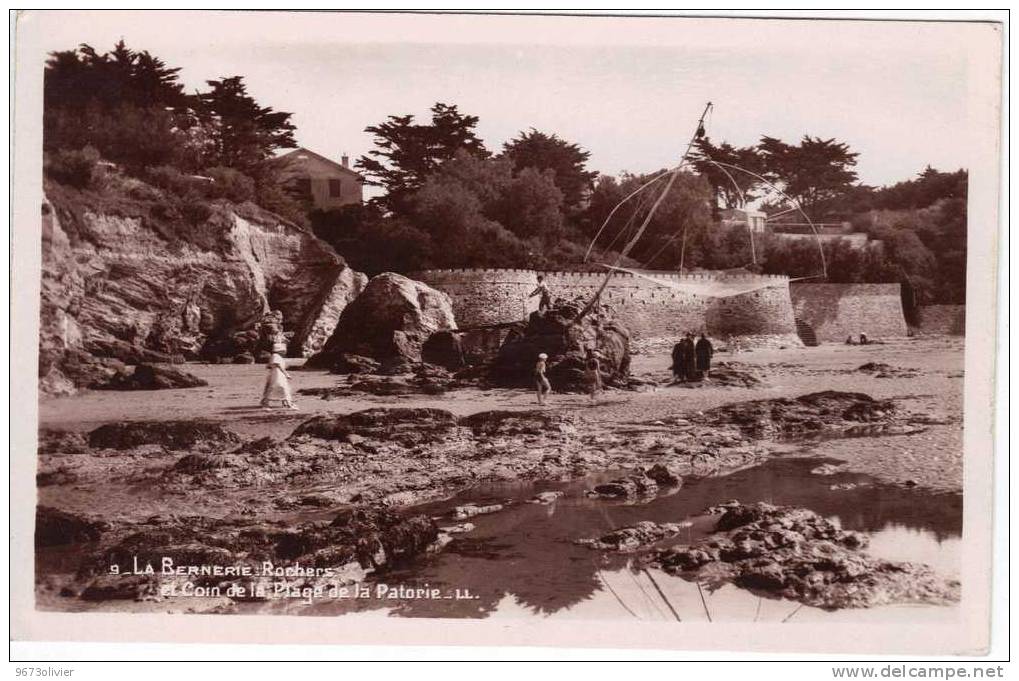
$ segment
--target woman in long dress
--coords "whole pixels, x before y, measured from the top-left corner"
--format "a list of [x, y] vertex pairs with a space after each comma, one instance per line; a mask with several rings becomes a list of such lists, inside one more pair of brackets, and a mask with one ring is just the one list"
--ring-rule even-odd
[[282, 356], [275, 352], [271, 356], [267, 366], [268, 373], [260, 406], [269, 407], [271, 399], [281, 399], [283, 407], [296, 410], [297, 407], [293, 400], [289, 382], [291, 377], [285, 367], [285, 362]]

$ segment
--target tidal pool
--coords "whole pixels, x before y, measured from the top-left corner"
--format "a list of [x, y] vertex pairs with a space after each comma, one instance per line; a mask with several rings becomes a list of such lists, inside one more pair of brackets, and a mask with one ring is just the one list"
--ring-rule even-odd
[[[909, 605], [826, 611], [786, 600], [770, 598], [729, 585], [712, 588], [637, 565], [632, 556], [597, 551], [572, 543], [575, 539], [595, 536], [643, 520], [671, 522], [695, 518], [687, 533], [655, 546], [693, 541], [713, 529], [713, 520], [695, 517], [707, 507], [732, 499], [807, 507], [847, 528], [871, 534], [870, 553], [887, 559], [927, 563], [946, 576], [958, 576], [963, 496], [886, 485], [865, 475], [839, 472], [829, 475], [813, 473], [821, 464], [839, 462], [817, 457], [786, 457], [720, 476], [686, 479], [681, 489], [643, 503], [628, 503], [588, 498], [583, 491], [614, 476], [606, 474], [564, 484], [508, 483], [477, 487], [448, 500], [413, 509], [436, 516], [443, 527], [470, 521], [475, 529], [455, 536], [442, 551], [372, 578], [363, 598], [325, 599], [308, 604], [280, 601], [259, 605], [259, 612], [284, 612], [324, 616], [357, 612], [409, 617], [483, 618], [488, 617], [535, 617], [704, 621], [914, 621], [955, 617], [957, 607]], [[503, 511], [459, 521], [449, 516], [452, 507], [464, 504], [508, 504]], [[381, 592], [399, 586], [442, 597], [388, 599]], [[527, 503], [537, 492], [561, 490], [565, 495], [549, 505]]]

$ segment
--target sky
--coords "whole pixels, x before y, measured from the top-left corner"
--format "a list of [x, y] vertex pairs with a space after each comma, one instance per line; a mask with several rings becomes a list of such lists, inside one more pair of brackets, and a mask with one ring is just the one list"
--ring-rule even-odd
[[747, 146], [766, 134], [792, 143], [806, 134], [845, 142], [859, 154], [857, 169], [861, 181], [878, 186], [912, 178], [928, 164], [945, 171], [970, 166], [968, 130], [972, 52], [981, 42], [1001, 38], [989, 24], [664, 18], [450, 16], [392, 14], [188, 12], [106, 12], [31, 12], [18, 24], [38, 37], [38, 68], [48, 52], [87, 43], [105, 52], [122, 37], [132, 49], [146, 50], [177, 67], [189, 90], [202, 87], [207, 79], [243, 74], [251, 94], [262, 104], [293, 113], [298, 144], [335, 159], [345, 152], [353, 159], [374, 147], [365, 127], [384, 121], [388, 115], [412, 114], [425, 121], [434, 102], [457, 104], [462, 112], [479, 116], [478, 134], [492, 151], [530, 127], [576, 142], [591, 153], [589, 167], [602, 173], [647, 172], [673, 165], [683, 153], [707, 100], [715, 104], [706, 126], [712, 140]]

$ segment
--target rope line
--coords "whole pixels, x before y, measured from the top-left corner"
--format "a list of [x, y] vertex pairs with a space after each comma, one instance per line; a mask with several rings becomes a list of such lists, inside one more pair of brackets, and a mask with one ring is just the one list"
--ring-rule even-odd
[[610, 212], [592, 240], [585, 255], [584, 262], [587, 262], [595, 243], [618, 209], [620, 208], [632, 198], [655, 182], [663, 178], [669, 174], [672, 170], [667, 170], [656, 176], [646, 182], [632, 192], [619, 202]]
[[741, 167], [707, 158], [714, 164], [746, 173], [756, 178], [778, 193], [790, 203], [805, 219], [810, 226], [815, 235], [815, 239], [818, 245], [823, 277], [827, 279], [827, 264], [820, 238], [820, 234], [815, 224], [802, 208], [798, 202], [772, 183], [762, 176], [758, 174]]

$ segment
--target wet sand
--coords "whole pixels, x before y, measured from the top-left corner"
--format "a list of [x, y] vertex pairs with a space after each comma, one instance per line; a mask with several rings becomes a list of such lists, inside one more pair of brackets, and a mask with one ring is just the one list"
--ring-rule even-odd
[[[847, 469], [893, 483], [907, 483], [939, 490], [962, 491], [963, 340], [958, 338], [907, 339], [865, 346], [825, 345], [818, 347], [716, 354], [716, 359], [754, 370], [765, 384], [752, 388], [721, 387], [706, 383], [696, 387], [664, 386], [647, 392], [607, 391], [593, 403], [584, 395], [554, 394], [546, 409], [576, 417], [581, 431], [614, 425], [673, 419], [729, 403], [780, 397], [793, 397], [825, 389], [864, 393], [878, 399], [894, 399], [905, 408], [930, 420], [921, 434], [833, 440], [816, 444], [812, 451], [847, 462]], [[533, 392], [503, 389], [464, 389], [437, 396], [417, 395], [390, 397], [363, 395], [325, 399], [297, 395], [300, 411], [265, 410], [257, 406], [266, 369], [260, 365], [222, 365], [188, 364], [185, 369], [210, 382], [208, 388], [127, 392], [89, 392], [77, 396], [41, 400], [40, 429], [85, 432], [109, 422], [198, 419], [215, 421], [246, 438], [288, 436], [296, 426], [315, 415], [348, 413], [374, 407], [431, 407], [447, 410], [459, 416], [492, 410], [527, 411], [537, 408]], [[635, 376], [665, 382], [668, 378], [668, 349], [663, 347], [651, 353], [634, 356], [632, 367]], [[324, 371], [292, 370], [294, 390], [335, 386], [341, 379]], [[913, 371], [912, 375], [882, 377], [856, 370], [870, 362]]]

